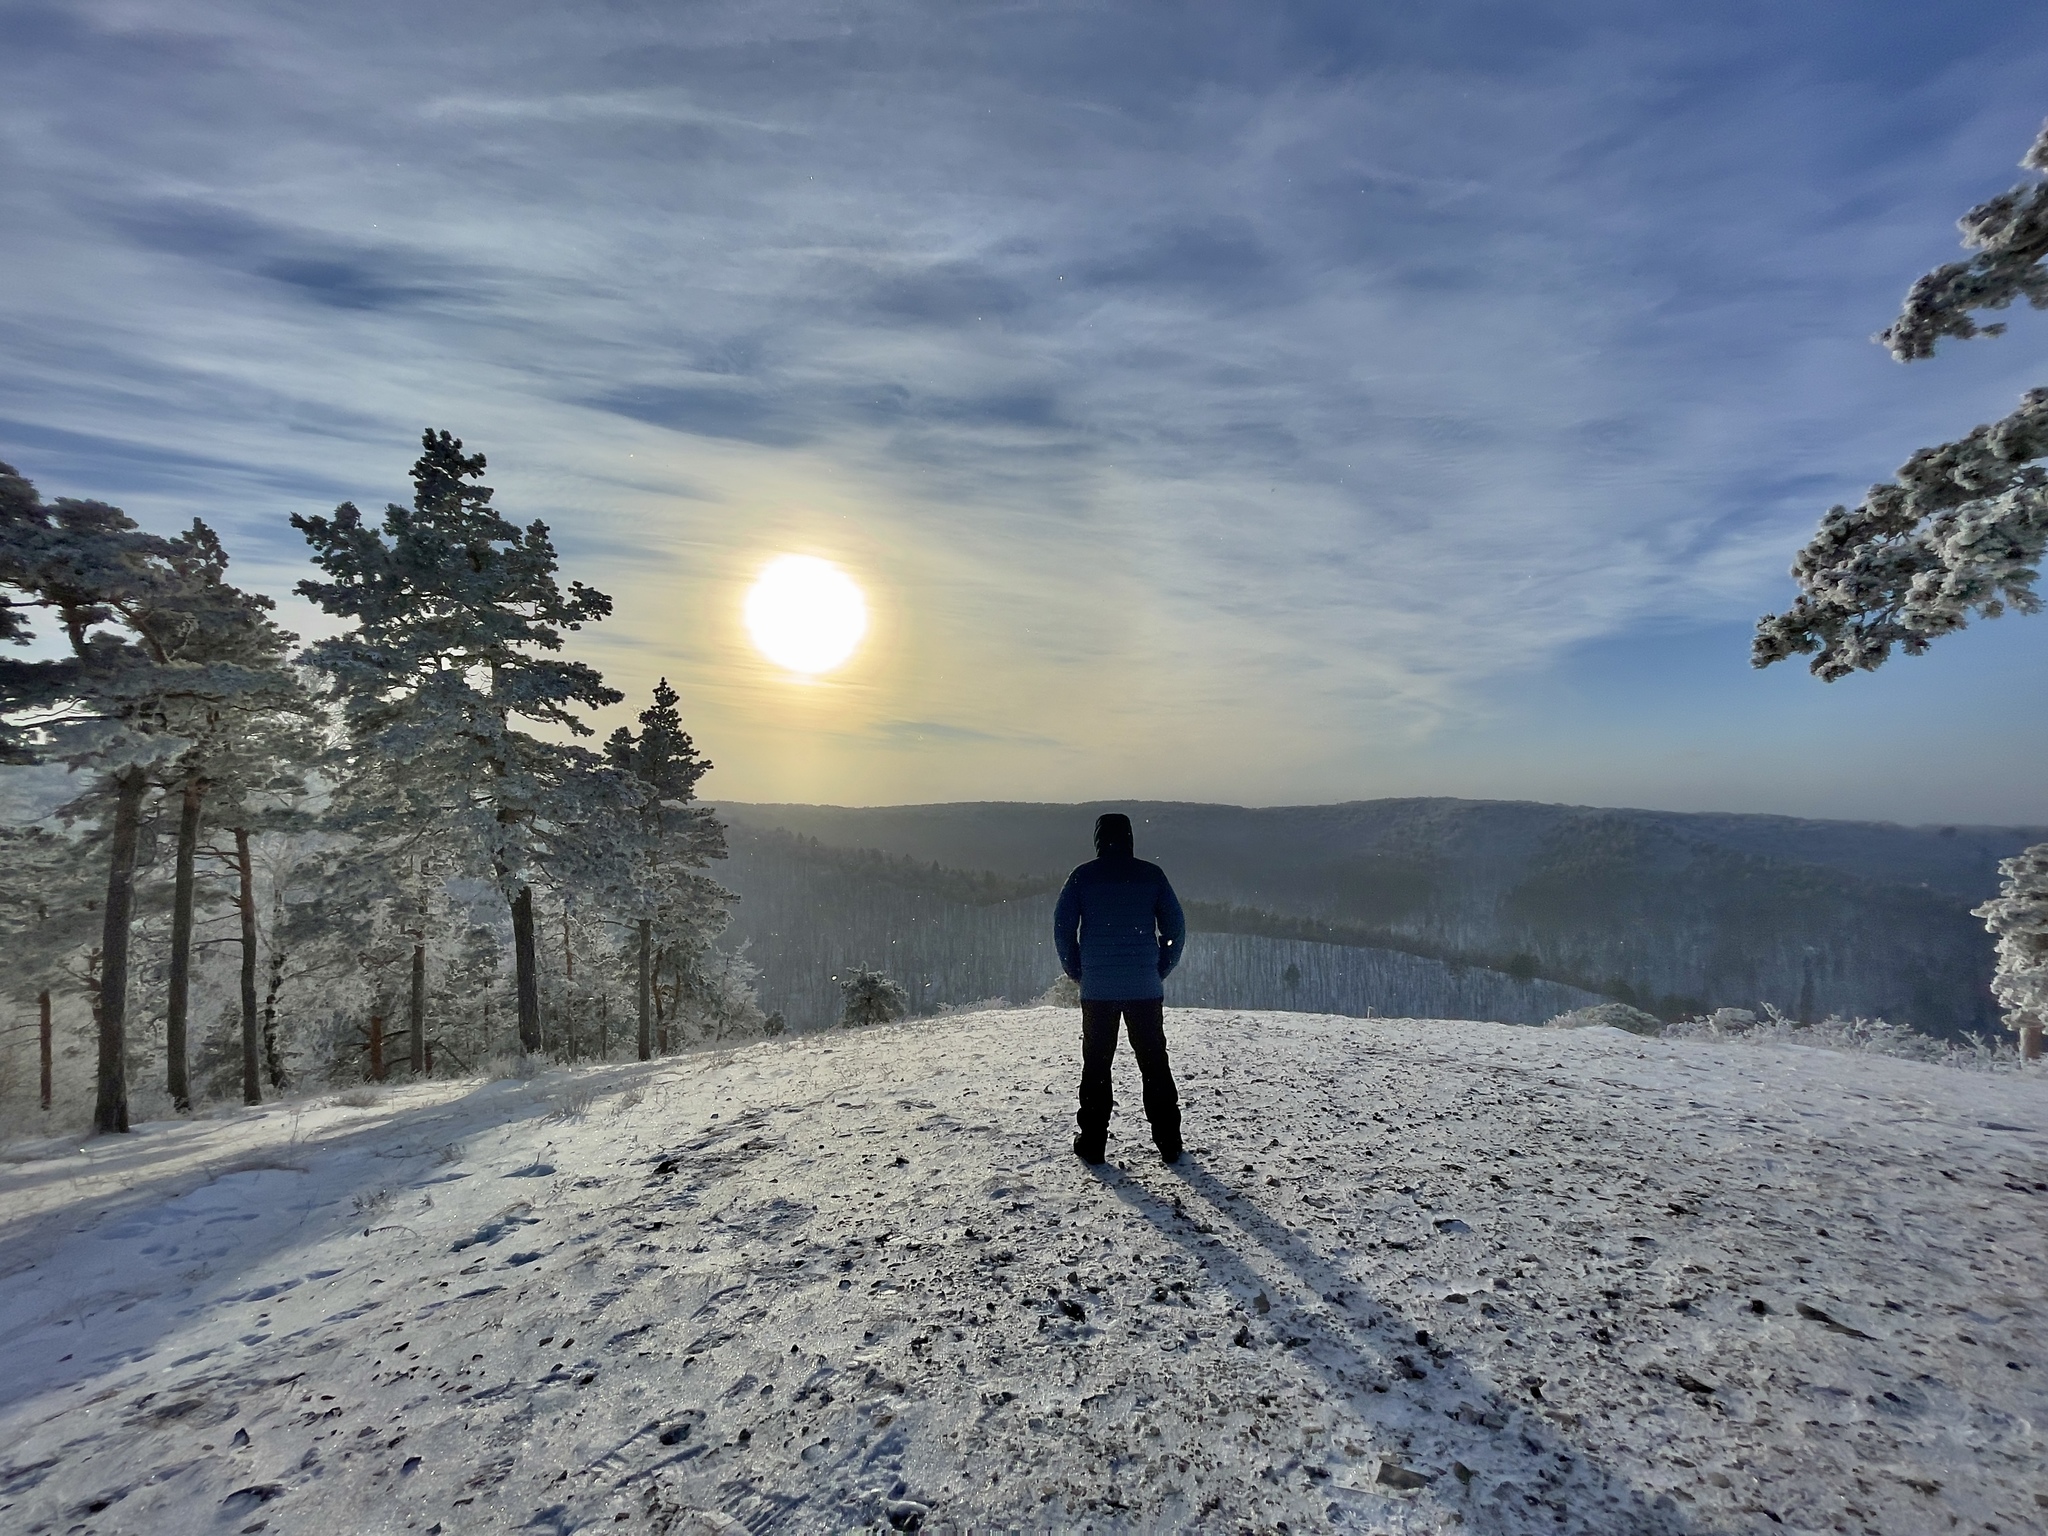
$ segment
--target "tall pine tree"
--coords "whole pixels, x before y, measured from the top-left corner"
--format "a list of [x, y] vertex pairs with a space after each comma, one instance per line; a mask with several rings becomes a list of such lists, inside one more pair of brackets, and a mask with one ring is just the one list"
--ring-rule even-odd
[[581, 783], [598, 765], [593, 753], [536, 737], [528, 726], [555, 726], [575, 735], [592, 734], [575, 710], [600, 708], [622, 698], [588, 665], [559, 658], [564, 634], [610, 614], [610, 597], [574, 582], [565, 593], [557, 580], [557, 555], [543, 522], [519, 528], [491, 506], [493, 490], [480, 482], [487, 462], [444, 431], [427, 430], [413, 471], [414, 503], [388, 506], [380, 530], [346, 502], [330, 517], [294, 517], [326, 579], [301, 582], [298, 591], [354, 628], [308, 649], [304, 659], [327, 675], [342, 711], [347, 747], [335, 807], [341, 829], [382, 839], [395, 859], [414, 854], [429, 835], [498, 887], [510, 910], [514, 938], [519, 1034], [525, 1051], [541, 1047], [532, 888], [554, 858], [572, 858]]
[[[224, 578], [229, 559], [217, 536], [197, 521], [170, 556], [178, 580], [167, 596], [179, 609], [173, 653], [180, 662], [206, 668], [211, 687], [188, 687], [166, 700], [164, 728], [185, 745], [154, 774], [160, 789], [178, 805], [167, 1007], [167, 1088], [178, 1109], [190, 1109], [188, 1010], [197, 886], [196, 860], [209, 801], [244, 842], [269, 793], [299, 786], [299, 775], [320, 751], [320, 709], [288, 660], [297, 637], [274, 624], [272, 599], [231, 586]], [[245, 1102], [257, 1103], [253, 873], [245, 859], [237, 860], [242, 917], [242, 978]]]
[[693, 871], [727, 855], [723, 828], [706, 807], [694, 804], [696, 785], [713, 765], [699, 755], [678, 711], [679, 696], [662, 677], [650, 705], [639, 714], [639, 734], [621, 725], [605, 743], [606, 761], [636, 789], [639, 801], [635, 825], [630, 833], [637, 981], [638, 1057], [647, 1061], [653, 1052], [656, 973], [666, 963], [674, 970], [691, 963], [724, 924], [726, 903], [737, 898]]

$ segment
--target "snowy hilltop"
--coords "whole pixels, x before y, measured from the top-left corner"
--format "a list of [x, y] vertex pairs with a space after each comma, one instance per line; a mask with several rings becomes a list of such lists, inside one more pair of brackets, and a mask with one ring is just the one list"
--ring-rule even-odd
[[1071, 1011], [991, 1012], [505, 1081], [443, 1081], [143, 1126], [127, 1138], [15, 1147], [1, 1171], [0, 1527], [11, 1532], [1149, 1530], [1589, 1532], [2026, 1531], [2048, 1521], [2041, 1426], [2048, 1423], [2048, 1105], [2040, 1079], [1803, 1049], [1467, 1023], [1170, 1010], [1190, 1155], [1170, 1169], [1151, 1155], [1126, 1054], [1108, 1165], [1091, 1170], [1069, 1153], [1077, 1051]]

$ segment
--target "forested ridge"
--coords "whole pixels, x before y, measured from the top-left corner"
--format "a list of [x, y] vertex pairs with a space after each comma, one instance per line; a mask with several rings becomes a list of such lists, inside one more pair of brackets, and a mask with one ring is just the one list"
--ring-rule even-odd
[[1197, 930], [1391, 951], [1557, 983], [1633, 1003], [1667, 1017], [1768, 1001], [1796, 1016], [1882, 1016], [1948, 1037], [1994, 1028], [1992, 940], [1968, 909], [1998, 887], [1998, 863], [2043, 835], [2033, 828], [1929, 827], [1440, 799], [1404, 799], [1264, 809], [1139, 801], [1065, 806], [992, 802], [881, 808], [721, 804], [734, 831], [778, 829], [815, 841], [820, 856], [857, 859], [879, 880], [969, 891], [975, 880], [1010, 897], [1050, 890], [1087, 854], [1087, 829], [1097, 811], [1125, 808], [1137, 823], [1140, 853], [1167, 868]]

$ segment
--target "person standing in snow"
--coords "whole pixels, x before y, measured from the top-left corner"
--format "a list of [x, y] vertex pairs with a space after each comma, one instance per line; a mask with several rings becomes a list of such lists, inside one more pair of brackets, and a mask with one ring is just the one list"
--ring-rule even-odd
[[1172, 1164], [1182, 1156], [1179, 1104], [1163, 1033], [1163, 981], [1183, 956], [1185, 917], [1164, 871], [1135, 857], [1133, 827], [1127, 815], [1108, 812], [1097, 819], [1093, 835], [1098, 857], [1072, 871], [1059, 898], [1054, 915], [1054, 942], [1065, 973], [1080, 984], [1083, 1058], [1074, 1152], [1090, 1165], [1103, 1162], [1112, 1104], [1111, 1071], [1121, 1018], [1142, 1072], [1144, 1108], [1162, 1161]]

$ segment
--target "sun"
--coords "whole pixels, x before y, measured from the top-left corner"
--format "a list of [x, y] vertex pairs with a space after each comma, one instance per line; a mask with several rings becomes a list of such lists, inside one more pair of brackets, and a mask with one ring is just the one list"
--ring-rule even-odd
[[789, 555], [776, 558], [764, 568], [745, 598], [744, 620], [755, 647], [772, 662], [792, 672], [812, 677], [838, 668], [850, 658], [867, 630], [867, 607], [860, 589], [846, 573], [826, 560], [811, 556]]

